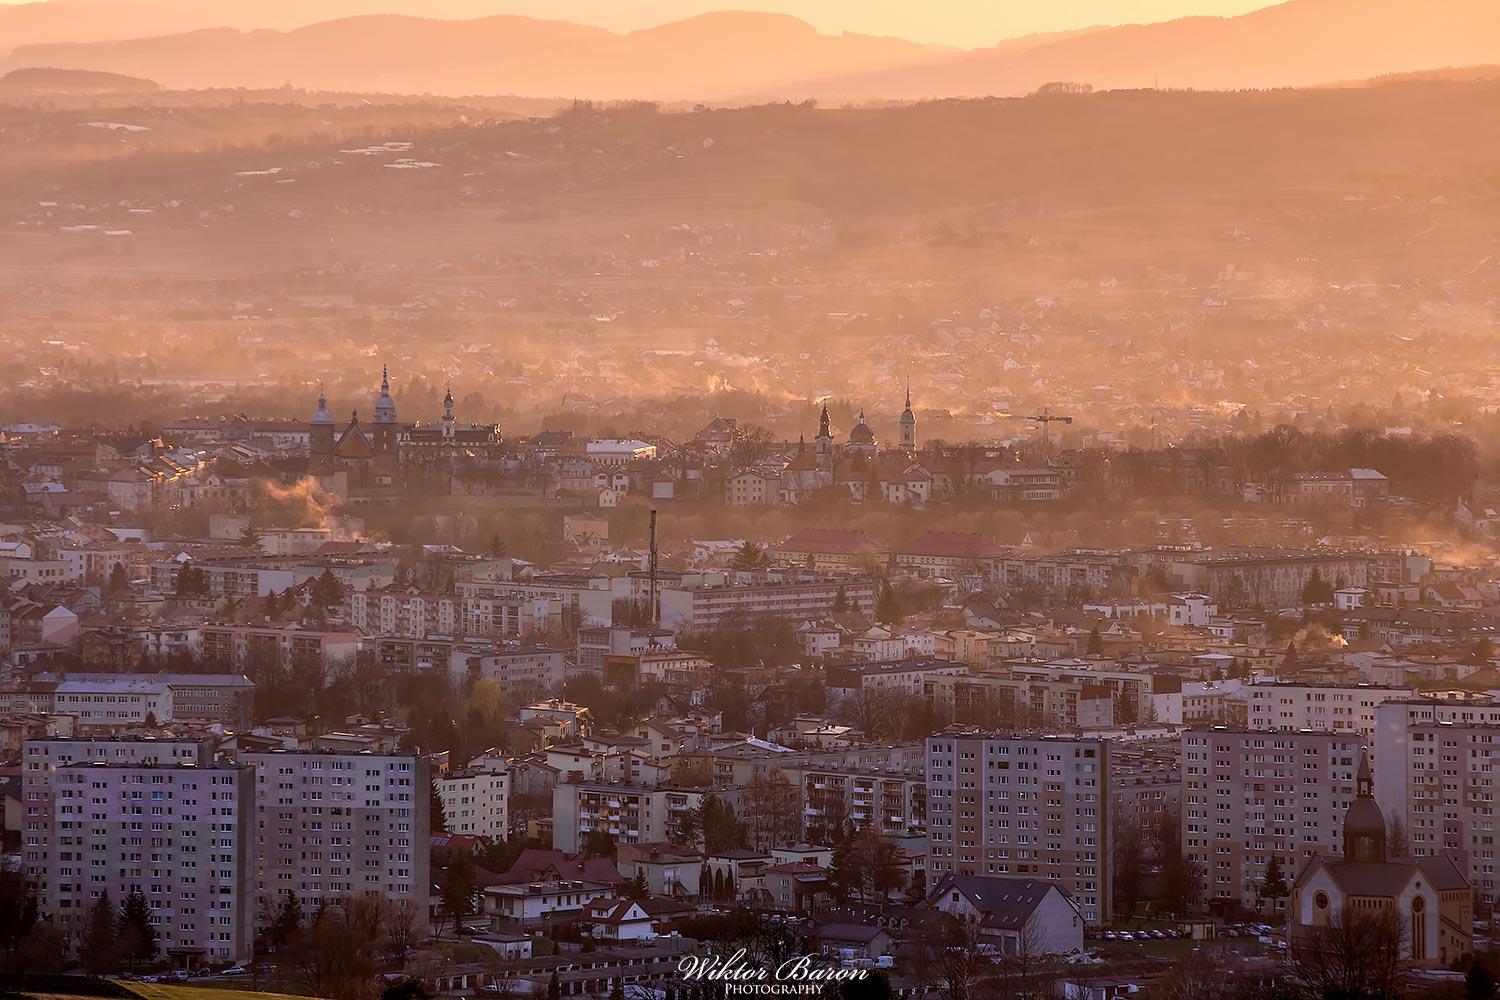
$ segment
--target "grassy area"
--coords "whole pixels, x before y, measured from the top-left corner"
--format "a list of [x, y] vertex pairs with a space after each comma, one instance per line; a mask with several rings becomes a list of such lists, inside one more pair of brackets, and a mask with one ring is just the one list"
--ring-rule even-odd
[[127, 988], [146, 1000], [307, 1000], [303, 998], [285, 994], [236, 990], [213, 986], [199, 986], [192, 984], [121, 983]]

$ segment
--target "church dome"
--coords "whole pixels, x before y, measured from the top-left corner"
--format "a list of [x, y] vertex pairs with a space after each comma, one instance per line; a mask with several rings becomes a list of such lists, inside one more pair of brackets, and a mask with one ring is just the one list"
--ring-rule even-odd
[[1382, 811], [1373, 798], [1356, 798], [1350, 805], [1344, 820], [1344, 831], [1346, 838], [1384, 838], [1387, 829]]
[[866, 422], [865, 415], [861, 410], [856, 425], [850, 430], [849, 439], [851, 444], [860, 445], [873, 445], [875, 441], [875, 436]]

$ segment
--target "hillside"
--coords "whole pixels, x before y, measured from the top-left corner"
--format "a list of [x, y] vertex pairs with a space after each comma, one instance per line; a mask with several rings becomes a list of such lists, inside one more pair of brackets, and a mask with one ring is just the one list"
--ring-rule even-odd
[[169, 88], [297, 86], [312, 89], [680, 101], [829, 100], [905, 100], [938, 97], [1024, 94], [1052, 81], [1080, 82], [1101, 89], [1152, 87], [1222, 89], [1298, 86], [1500, 61], [1500, 4], [1487, 0], [1293, 0], [1237, 17], [1204, 17], [1014, 39], [992, 48], [957, 51], [855, 34], [825, 35], [792, 16], [726, 11], [624, 33], [553, 20], [506, 15], [462, 21], [390, 15], [356, 16], [284, 30], [209, 27], [190, 32], [117, 40], [82, 40], [20, 45], [0, 61], [0, 69], [40, 65], [107, 71], [157, 80]]
[[0, 66], [49, 65], [146, 75], [170, 87], [276, 87], [288, 81], [305, 88], [456, 94], [480, 93], [682, 100], [780, 88], [817, 66], [820, 72], [848, 74], [933, 61], [944, 54], [914, 43], [853, 35], [825, 36], [795, 18], [766, 14], [720, 12], [622, 35], [571, 23], [510, 16], [461, 21], [374, 15], [321, 23], [289, 31], [206, 29], [184, 34], [121, 41], [20, 46]]
[[150, 80], [102, 71], [84, 70], [68, 70], [45, 67], [28, 67], [10, 71], [0, 77], [0, 95], [12, 93], [39, 94], [139, 94], [160, 91], [160, 85]]
[[1088, 83], [1098, 89], [1159, 87], [1168, 88], [1225, 89], [1306, 86], [1419, 70], [1487, 63], [1500, 59], [1500, 5], [1490, 0], [1444, 0], [1440, 4], [1409, 0], [1293, 0], [1234, 18], [1186, 18], [1154, 25], [1124, 26], [1059, 40], [1019, 52], [997, 49], [966, 52], [937, 64], [849, 77], [824, 76], [808, 84], [809, 90], [852, 97], [918, 98], [1026, 93], [1052, 80]]

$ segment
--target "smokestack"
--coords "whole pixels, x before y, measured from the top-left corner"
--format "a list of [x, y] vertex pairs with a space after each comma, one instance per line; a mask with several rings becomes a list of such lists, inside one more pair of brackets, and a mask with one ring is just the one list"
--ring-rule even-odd
[[659, 626], [659, 613], [657, 605], [657, 578], [658, 560], [657, 537], [657, 510], [653, 507], [650, 512], [649, 545], [649, 577], [648, 575], [650, 620], [653, 628]]

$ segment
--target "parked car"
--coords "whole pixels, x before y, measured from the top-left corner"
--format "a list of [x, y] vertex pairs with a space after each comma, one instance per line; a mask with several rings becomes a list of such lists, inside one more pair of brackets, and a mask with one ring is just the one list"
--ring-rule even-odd
[[230, 976], [241, 976], [248, 975], [246, 968], [240, 965], [234, 965], [223, 970], [219, 975]]

